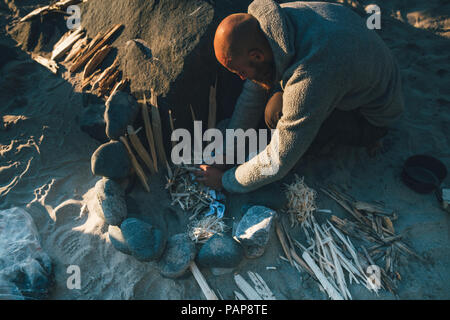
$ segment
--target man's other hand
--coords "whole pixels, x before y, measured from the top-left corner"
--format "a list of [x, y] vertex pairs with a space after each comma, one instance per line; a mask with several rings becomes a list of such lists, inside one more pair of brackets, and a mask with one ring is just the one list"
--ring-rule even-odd
[[198, 167], [202, 170], [200, 171], [196, 171], [193, 173], [197, 176], [196, 180], [202, 183], [208, 187], [212, 188], [216, 190], [220, 190], [223, 188], [222, 181], [222, 177], [224, 173], [223, 171], [215, 167], [208, 165], [201, 165]]

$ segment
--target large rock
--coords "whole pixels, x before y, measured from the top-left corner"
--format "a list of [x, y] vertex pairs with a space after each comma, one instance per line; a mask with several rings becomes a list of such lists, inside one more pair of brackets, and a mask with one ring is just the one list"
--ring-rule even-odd
[[130, 160], [125, 146], [121, 142], [117, 141], [111, 141], [100, 146], [93, 154], [91, 158], [91, 169], [93, 174], [100, 176], [107, 177], [113, 179], [120, 179], [125, 178], [128, 176], [130, 169]]
[[194, 260], [196, 254], [196, 250], [195, 245], [184, 232], [181, 234], [177, 234], [173, 236], [168, 240], [166, 249], [160, 262], [160, 273], [165, 277], [172, 278], [176, 278], [182, 276], [189, 267], [190, 263]]
[[269, 208], [262, 206], [251, 206], [246, 212], [238, 224], [234, 232], [234, 238], [243, 246], [245, 254], [247, 258], [256, 258], [262, 256], [269, 239], [271, 228], [274, 219], [276, 215], [276, 212]]
[[120, 229], [128, 247], [134, 257], [139, 260], [144, 262], [148, 261], [157, 260], [161, 257], [166, 245], [166, 238], [162, 231], [156, 228], [150, 224], [136, 218], [129, 218], [122, 222]]
[[[160, 97], [159, 101], [164, 133], [170, 132], [167, 113], [170, 108], [176, 119], [176, 127], [192, 129], [192, 123], [189, 105], [193, 107], [198, 118], [207, 121], [210, 87], [214, 82], [218, 73], [223, 69], [216, 60], [213, 49], [213, 37], [218, 24], [226, 15], [237, 12], [246, 12], [251, 0], [206, 1], [200, 0], [135, 0], [131, 1], [115, 0], [90, 0], [80, 5], [83, 13], [82, 22], [89, 36], [93, 37], [99, 32], [103, 32], [114, 24], [121, 23], [125, 26], [112, 44], [117, 50], [123, 76], [130, 79], [130, 90], [135, 99], [142, 99], [144, 94], [149, 98], [151, 88]], [[225, 105], [218, 101], [217, 111], [229, 109], [232, 103]], [[223, 84], [225, 98], [230, 98], [229, 83]], [[218, 91], [221, 91], [222, 79], [219, 73]], [[170, 133], [165, 136], [170, 145]], [[232, 91], [236, 97], [240, 93]], [[232, 77], [240, 82], [237, 76]], [[226, 75], [232, 75], [225, 70]]]
[[96, 192], [96, 196], [100, 207], [99, 214], [102, 219], [104, 219], [107, 224], [111, 225], [116, 226], [120, 225], [127, 215], [127, 208], [125, 200], [125, 196], [124, 191], [118, 183], [112, 180], [107, 178], [103, 178], [98, 181], [95, 186]]
[[129, 255], [133, 254], [129, 248], [120, 228], [119, 227], [110, 225], [108, 228], [108, 236], [112, 245], [119, 251], [125, 254]]
[[133, 123], [136, 117], [139, 110], [139, 107], [135, 99], [127, 93], [118, 89], [114, 94], [109, 97], [105, 104], [106, 108], [104, 114], [104, 119], [106, 123], [106, 133], [109, 138], [115, 140], [119, 140], [120, 136], [125, 135], [127, 126]]
[[237, 266], [241, 261], [243, 257], [243, 250], [241, 246], [234, 239], [227, 235], [215, 234], [203, 245], [198, 254], [197, 257], [198, 264], [203, 267], [218, 268], [233, 268]]
[[102, 104], [92, 104], [83, 109], [80, 120], [80, 126], [81, 130], [85, 132], [90, 136], [103, 144], [109, 140], [106, 134], [106, 123], [104, 119], [105, 106]]

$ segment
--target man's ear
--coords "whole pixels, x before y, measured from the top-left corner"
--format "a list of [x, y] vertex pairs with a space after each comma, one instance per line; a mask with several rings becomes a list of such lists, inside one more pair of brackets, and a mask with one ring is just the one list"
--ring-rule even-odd
[[249, 52], [249, 59], [254, 62], [263, 62], [265, 58], [264, 54], [260, 49], [254, 48], [256, 49], [251, 49]]

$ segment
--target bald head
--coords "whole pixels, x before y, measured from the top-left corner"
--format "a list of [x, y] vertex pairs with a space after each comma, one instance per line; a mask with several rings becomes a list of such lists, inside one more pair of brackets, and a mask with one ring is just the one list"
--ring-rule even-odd
[[216, 57], [220, 63], [230, 60], [234, 57], [241, 55], [245, 53], [245, 49], [249, 49], [249, 45], [248, 41], [255, 38], [260, 32], [259, 23], [254, 17], [249, 14], [243, 13], [239, 13], [237, 14], [233, 14], [225, 18], [219, 25], [216, 31], [214, 42], [214, 46]]
[[229, 70], [239, 75], [243, 79], [248, 78], [257, 82], [260, 80], [267, 80], [268, 67], [273, 68], [273, 56], [271, 47], [259, 24], [258, 20], [252, 15], [245, 13], [236, 13], [228, 16], [221, 21], [216, 31], [214, 39], [214, 48], [216, 57], [219, 62]]

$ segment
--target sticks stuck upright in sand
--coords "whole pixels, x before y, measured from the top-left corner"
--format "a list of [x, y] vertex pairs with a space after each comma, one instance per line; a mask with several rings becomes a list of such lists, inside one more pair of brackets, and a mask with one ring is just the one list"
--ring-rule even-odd
[[152, 89], [150, 101], [152, 126], [155, 142], [157, 153], [158, 158], [161, 164], [168, 166], [163, 140], [161, 121], [157, 100], [157, 96]]
[[130, 124], [127, 128], [127, 130], [128, 136], [134, 148], [140, 157], [146, 165], [152, 174], [155, 174], [153, 162], [150, 156], [140, 141], [137, 135], [137, 133], [131, 125]]
[[134, 155], [126, 137], [122, 136], [121, 135], [120, 139], [127, 149], [133, 166], [142, 184], [147, 192], [150, 192], [150, 189], [148, 185], [147, 178], [142, 168], [139, 164], [135, 156]]
[[157, 159], [156, 149], [154, 140], [153, 131], [151, 125], [148, 109], [147, 102], [145, 95], [144, 96], [144, 101], [141, 105], [142, 117], [143, 117], [146, 135], [150, 150], [152, 159], [153, 161], [154, 170], [156, 173], [158, 172]]

